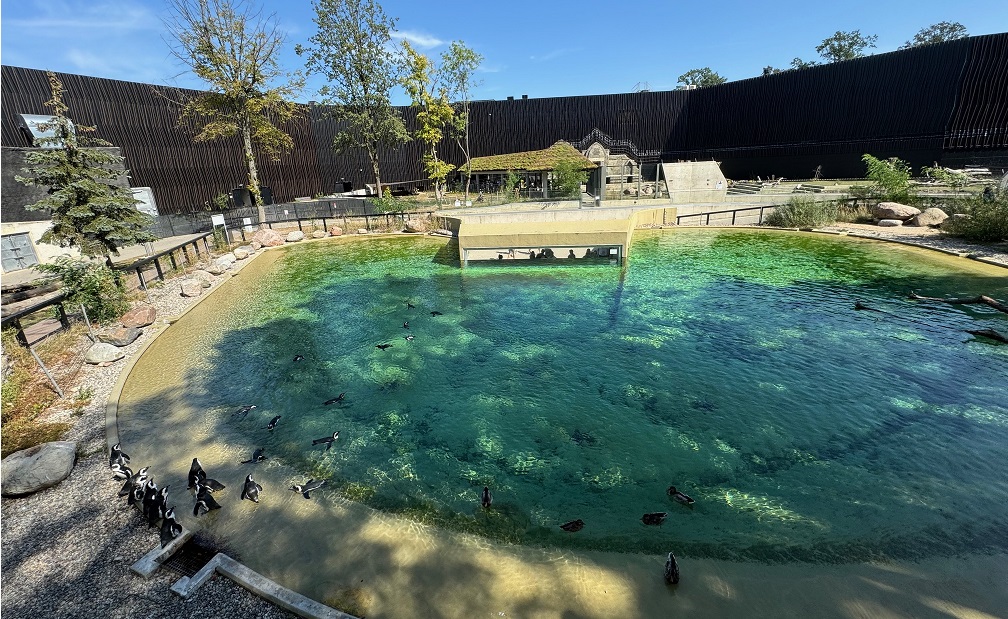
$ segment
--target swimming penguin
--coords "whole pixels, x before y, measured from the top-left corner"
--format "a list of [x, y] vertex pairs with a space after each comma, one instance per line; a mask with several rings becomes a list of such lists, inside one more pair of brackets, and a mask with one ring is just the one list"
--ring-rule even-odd
[[295, 362], [299, 362], [304, 360], [305, 358], [302, 354], [298, 354], [294, 356], [293, 361]]
[[384, 344], [379, 344], [375, 347], [384, 351], [388, 348], [392, 347], [392, 344], [386, 343]]
[[118, 442], [110, 449], [109, 464], [110, 467], [114, 468], [117, 464], [121, 466], [129, 463], [130, 457], [121, 450], [121, 446]]
[[250, 411], [251, 411], [258, 407], [255, 405], [247, 405], [243, 406], [231, 415], [237, 417], [240, 419], [244, 419]]
[[408, 301], [407, 304], [407, 308], [410, 309], [415, 309], [415, 307], [412, 303]]
[[127, 478], [123, 486], [120, 490], [118, 494], [119, 497], [125, 497], [130, 495], [134, 488], [143, 484], [147, 478], [147, 472], [150, 467], [148, 466], [141, 469]]
[[584, 523], [582, 519], [577, 519], [560, 525], [561, 529], [570, 532], [576, 532], [582, 530]]
[[408, 341], [412, 341], [414, 340], [414, 336], [411, 334], [404, 336], [404, 339]]
[[264, 448], [259, 447], [255, 450], [251, 458], [247, 460], [241, 461], [242, 464], [265, 461], [264, 460], [268, 459], [264, 454]]
[[488, 509], [491, 505], [493, 500], [492, 495], [488, 487], [486, 486], [482, 489], [481, 500], [481, 504], [484, 509]]
[[160, 533], [161, 548], [166, 547], [170, 542], [181, 534], [182, 528], [180, 524], [176, 521], [173, 507], [166, 510], [162, 522]]
[[330, 449], [333, 443], [338, 439], [340, 432], [336, 430], [331, 437], [325, 437], [313, 440], [312, 445], [326, 444], [326, 452]]
[[658, 512], [654, 513], [647, 513], [642, 516], [641, 521], [646, 525], [661, 525], [667, 516], [667, 512]]
[[294, 484], [290, 489], [303, 495], [305, 499], [310, 499], [310, 492], [314, 491], [326, 484], [326, 480], [319, 480], [309, 479], [305, 484], [301, 485]]
[[262, 429], [268, 429], [269, 431], [273, 431], [281, 417], [281, 415], [277, 415], [271, 419], [267, 426]]
[[342, 402], [344, 400], [346, 393], [344, 392], [335, 397], [328, 400], [323, 403], [325, 405], [329, 405]]
[[434, 317], [442, 315], [442, 313], [438, 311], [435, 310], [430, 312], [431, 316]]
[[680, 578], [679, 569], [676, 559], [673, 553], [671, 551], [668, 555], [664, 570], [664, 579], [667, 584], [677, 584]]
[[246, 478], [241, 495], [242, 500], [247, 499], [257, 503], [259, 502], [259, 494], [262, 489], [262, 486], [254, 481], [253, 477], [250, 473]]
[[407, 321], [406, 320], [403, 324], [403, 328], [405, 329], [409, 329], [409, 322]]
[[679, 502], [685, 505], [691, 505], [695, 502], [694, 499], [682, 492], [677, 490], [675, 486], [670, 486], [667, 490], [667, 494], [674, 499]]

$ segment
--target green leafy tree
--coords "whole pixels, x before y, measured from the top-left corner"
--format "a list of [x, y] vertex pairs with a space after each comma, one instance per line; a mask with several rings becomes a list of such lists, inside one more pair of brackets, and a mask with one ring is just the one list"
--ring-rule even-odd
[[852, 59], [864, 56], [864, 50], [876, 47], [877, 35], [862, 35], [858, 29], [850, 32], [837, 31], [834, 35], [823, 40], [821, 44], [815, 50], [829, 63]]
[[136, 209], [137, 201], [128, 187], [116, 184], [120, 177], [128, 176], [123, 158], [101, 147], [111, 146], [108, 142], [83, 135], [94, 131], [96, 127], [74, 126], [66, 115], [68, 109], [62, 98], [63, 86], [55, 74], [49, 71], [48, 76], [52, 99], [44, 104], [52, 110], [52, 120], [39, 126], [41, 130], [53, 134], [38, 141], [43, 148], [26, 153], [24, 176], [15, 176], [16, 180], [27, 185], [47, 188], [47, 195], [36, 203], [25, 207], [29, 210], [51, 210], [53, 225], [42, 234], [40, 241], [62, 247], [76, 247], [86, 258], [104, 257], [110, 262], [110, 255], [118, 255], [120, 248], [142, 242], [152, 241], [156, 238], [146, 230], [152, 223], [149, 217]]
[[376, 0], [313, 0], [317, 33], [311, 37], [308, 46], [295, 46], [296, 54], [307, 56], [306, 65], [308, 72], [323, 75], [329, 83], [318, 90], [323, 103], [334, 106], [331, 115], [340, 127], [333, 144], [337, 152], [356, 147], [365, 149], [372, 164], [378, 195], [382, 195], [380, 155], [382, 149], [404, 143], [409, 139], [404, 122], [390, 101], [390, 91], [398, 82], [397, 65], [389, 44], [397, 20], [387, 16]]
[[73, 307], [84, 305], [89, 319], [102, 323], [108, 323], [117, 319], [130, 309], [130, 304], [119, 276], [115, 271], [106, 264], [75, 260], [61, 255], [52, 263], [37, 265], [38, 270], [58, 277], [61, 281], [63, 290], [66, 294], [69, 305]]
[[260, 225], [266, 226], [254, 147], [274, 160], [293, 148], [293, 139], [276, 126], [294, 118], [299, 108], [289, 101], [303, 89], [303, 80], [297, 72], [278, 85], [277, 79], [288, 74], [277, 62], [286, 37], [278, 28], [274, 13], [264, 18], [261, 10], [238, 0], [168, 0], [172, 15], [165, 24], [176, 43], [171, 52], [211, 88], [207, 91], [192, 96], [183, 102], [181, 119], [191, 119], [202, 125], [195, 141], [208, 141], [238, 136], [241, 140], [248, 173], [247, 186], [258, 208]]
[[900, 49], [904, 49], [950, 41], [967, 37], [968, 33], [965, 27], [960, 22], [951, 22], [943, 21], [920, 30], [911, 40], [906, 42]]
[[465, 180], [464, 186], [465, 200], [468, 202], [471, 174], [470, 127], [470, 115], [469, 111], [472, 92], [479, 84], [473, 76], [484, 58], [460, 41], [453, 41], [449, 47], [441, 56], [441, 79], [450, 99], [455, 99], [455, 113], [449, 125], [449, 133], [455, 140], [465, 158], [462, 170]]
[[700, 69], [692, 69], [678, 77], [678, 83], [688, 86], [694, 86], [701, 87], [717, 85], [725, 83], [728, 80], [711, 70], [708, 66]]
[[894, 201], [906, 201], [909, 197], [910, 168], [908, 164], [897, 157], [893, 157], [883, 160], [874, 157], [869, 154], [864, 154], [862, 160], [865, 164], [867, 169], [866, 178], [875, 182], [875, 187], [877, 195], [880, 199]]
[[791, 67], [794, 69], [803, 69], [819, 65], [816, 61], [806, 61], [796, 56], [791, 63]]
[[574, 160], [561, 160], [556, 162], [553, 171], [553, 188], [559, 191], [563, 197], [571, 197], [579, 195], [581, 186], [583, 183], [587, 182], [588, 176], [587, 172], [582, 168], [580, 163]]
[[441, 159], [438, 152], [438, 146], [444, 137], [446, 127], [454, 115], [454, 110], [449, 102], [446, 87], [437, 83], [434, 74], [436, 70], [430, 59], [413, 48], [407, 41], [402, 41], [404, 70], [402, 80], [402, 85], [412, 100], [412, 105], [417, 108], [417, 121], [419, 126], [414, 136], [425, 144], [427, 150], [423, 158], [424, 166], [428, 176], [434, 183], [435, 194], [438, 204], [442, 204], [444, 180], [455, 166]]
[[921, 173], [926, 177], [948, 186], [957, 192], [966, 186], [970, 182], [970, 178], [966, 173], [953, 171], [937, 165], [937, 162], [933, 167], [926, 166], [921, 169]]

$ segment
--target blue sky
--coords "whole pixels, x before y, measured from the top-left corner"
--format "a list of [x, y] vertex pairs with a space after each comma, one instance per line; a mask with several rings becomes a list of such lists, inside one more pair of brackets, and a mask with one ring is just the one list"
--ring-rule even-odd
[[[652, 90], [674, 90], [679, 76], [693, 68], [709, 67], [731, 81], [760, 75], [765, 65], [787, 68], [794, 57], [819, 61], [814, 47], [838, 30], [878, 35], [877, 47], [868, 53], [893, 52], [922, 28], [943, 21], [960, 22], [972, 36], [1008, 31], [1008, 1], [1004, 0], [888, 0], [810, 3], [806, 0], [768, 3], [747, 1], [691, 2], [660, 0], [650, 2], [550, 1], [456, 2], [383, 0], [385, 12], [397, 18], [400, 35], [434, 58], [453, 40], [460, 40], [484, 56], [474, 99], [499, 99], [526, 94], [532, 98], [631, 92], [644, 83]], [[167, 4], [154, 0], [10, 0], [0, 6], [0, 60], [3, 64], [141, 82], [199, 88], [203, 85], [171, 56], [163, 23]], [[287, 32], [287, 45], [280, 63], [289, 71], [301, 68], [304, 61], [293, 53], [294, 43], [305, 43], [315, 31], [314, 11], [309, 0], [261, 1], [266, 13], [275, 13], [281, 28]], [[312, 77], [300, 101], [313, 100], [321, 81]], [[401, 92], [394, 95], [395, 103], [409, 103]]]

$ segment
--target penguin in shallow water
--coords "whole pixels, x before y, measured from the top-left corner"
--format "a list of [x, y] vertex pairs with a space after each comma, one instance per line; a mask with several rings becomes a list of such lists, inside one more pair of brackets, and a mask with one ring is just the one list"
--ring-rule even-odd
[[211, 491], [216, 491], [223, 490], [226, 486], [217, 480], [208, 478], [206, 473], [199, 462], [198, 458], [194, 458], [190, 470], [188, 478], [188, 489], [197, 488], [201, 485]]
[[305, 358], [302, 354], [298, 354], [294, 356], [293, 361], [295, 362], [299, 362], [304, 360]]
[[198, 516], [202, 513], [207, 513], [213, 510], [221, 508], [220, 504], [215, 500], [212, 494], [207, 487], [201, 484], [197, 484], [196, 488], [197, 492], [197, 501], [194, 507], [193, 513], [194, 517]]
[[268, 457], [264, 455], [264, 448], [259, 447], [255, 450], [251, 458], [247, 460], [241, 461], [242, 464], [265, 461]]
[[667, 584], [677, 584], [680, 578], [679, 569], [676, 559], [673, 553], [671, 551], [668, 555], [664, 570], [664, 579]]
[[415, 309], [415, 305], [408, 301], [407, 304], [407, 308], [410, 309]]
[[411, 334], [404, 336], [404, 339], [407, 341], [412, 341], [414, 340], [414, 336]]
[[319, 480], [309, 479], [305, 484], [299, 485], [295, 484], [290, 488], [291, 490], [302, 494], [305, 499], [310, 499], [310, 492], [314, 491], [322, 487], [326, 482], [326, 480]]
[[484, 485], [481, 495], [481, 504], [484, 509], [488, 509], [491, 505], [493, 500], [492, 495], [488, 487]]
[[333, 404], [340, 403], [344, 400], [346, 393], [344, 392], [335, 397], [328, 400], [323, 403], [325, 405], [329, 405]]
[[269, 431], [273, 431], [281, 417], [281, 415], [277, 415], [271, 419], [267, 426], [262, 429], [268, 429]]
[[384, 351], [388, 348], [392, 347], [392, 344], [386, 343], [384, 344], [380, 344], [376, 345], [376, 349], [377, 348]]
[[577, 519], [560, 525], [561, 529], [565, 531], [572, 532], [576, 532], [582, 530], [584, 523], [582, 519]]
[[250, 411], [251, 411], [258, 407], [255, 405], [247, 405], [243, 406], [232, 414], [239, 419], [244, 419]]
[[181, 534], [182, 528], [175, 518], [174, 507], [166, 509], [162, 522], [160, 532], [160, 539], [162, 548], [166, 547], [170, 542]]
[[407, 321], [406, 320], [403, 324], [403, 328], [405, 329], [409, 329], [409, 322]]
[[431, 316], [434, 317], [442, 315], [442, 313], [438, 311], [435, 310], [430, 312]]
[[110, 450], [109, 463], [110, 468], [115, 468], [117, 465], [122, 466], [127, 465], [130, 461], [130, 456], [121, 450], [121, 445], [118, 441]]
[[329, 451], [334, 442], [339, 438], [340, 432], [336, 430], [331, 437], [325, 437], [313, 440], [312, 445], [326, 444], [326, 451]]
[[247, 499], [257, 503], [259, 502], [259, 494], [262, 489], [262, 486], [254, 481], [253, 477], [250, 473], [246, 478], [241, 495], [242, 500]]

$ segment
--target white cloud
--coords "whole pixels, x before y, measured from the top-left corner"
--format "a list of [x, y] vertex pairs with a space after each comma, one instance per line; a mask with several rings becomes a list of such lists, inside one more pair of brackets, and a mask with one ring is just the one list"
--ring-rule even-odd
[[423, 49], [429, 49], [443, 45], [445, 42], [433, 36], [413, 31], [400, 31], [390, 34], [393, 39], [405, 40]]
[[22, 6], [20, 10], [25, 14], [14, 17], [4, 17], [5, 27], [31, 32], [36, 35], [57, 37], [78, 34], [92, 29], [102, 32], [115, 31], [120, 32], [124, 31], [161, 30], [161, 21], [146, 7], [137, 3], [127, 1], [94, 3], [90, 2], [57, 2], [35, 3], [32, 9]]
[[560, 48], [548, 52], [540, 56], [536, 56], [534, 55], [529, 57], [530, 60], [538, 62], [543, 62], [553, 60], [557, 58], [580, 50], [580, 48]]

